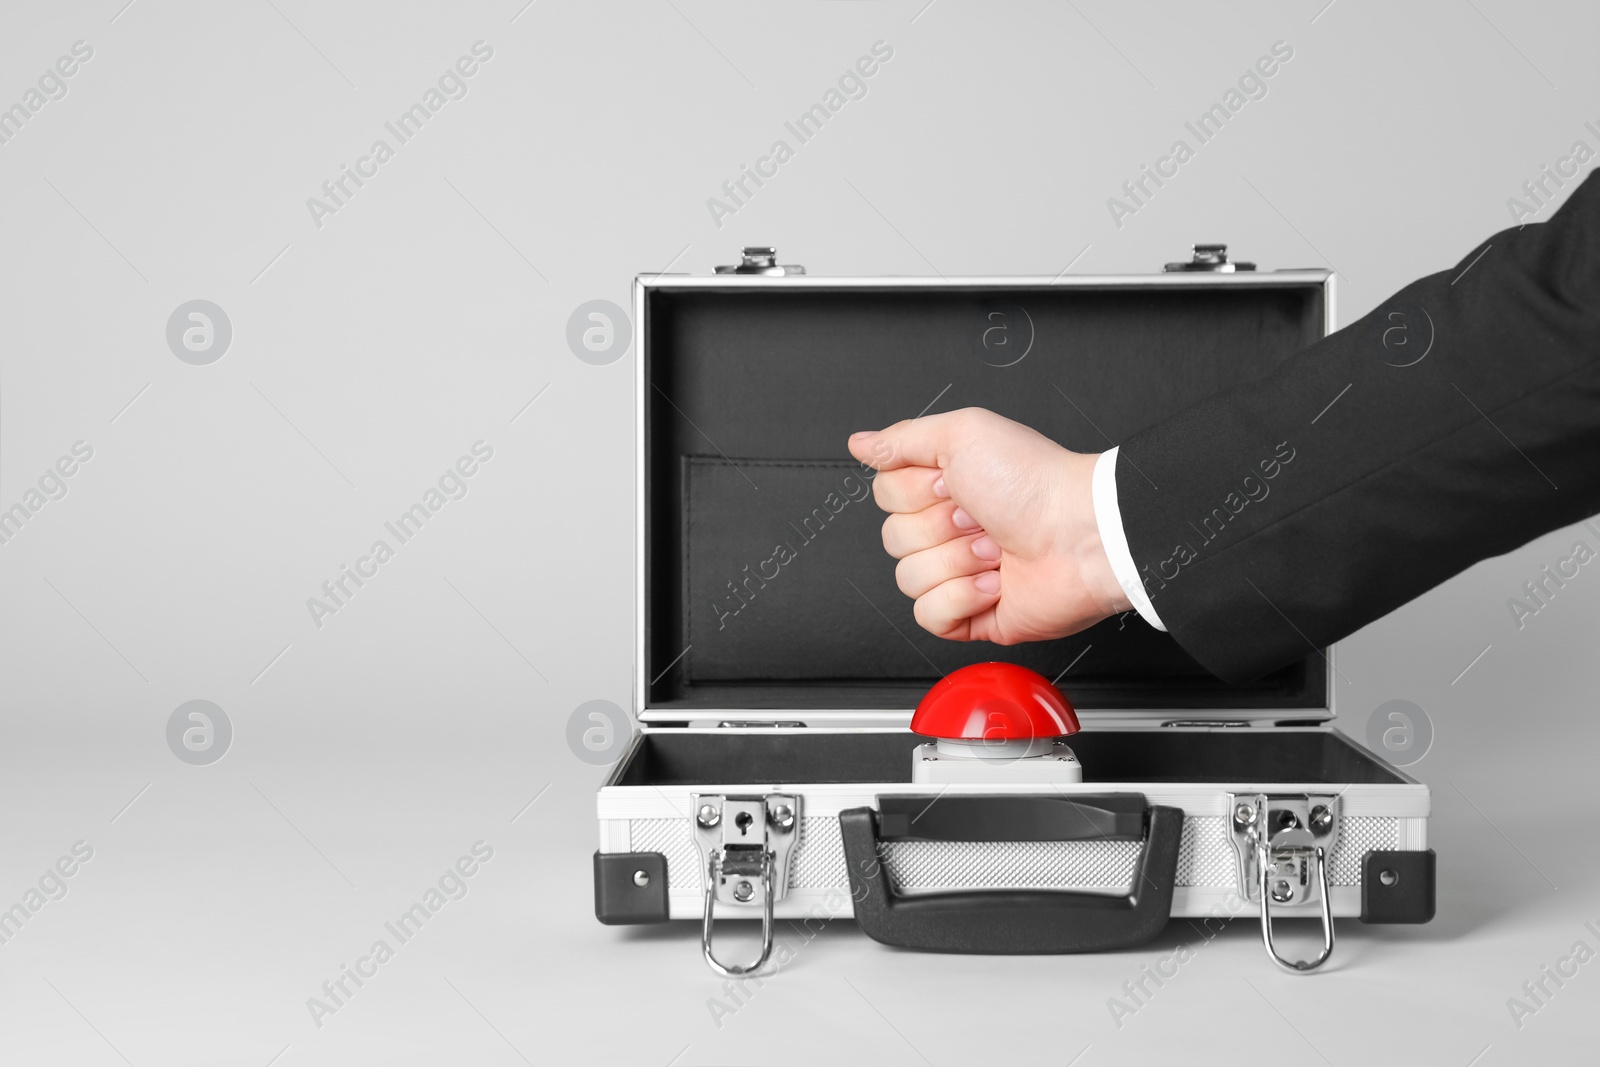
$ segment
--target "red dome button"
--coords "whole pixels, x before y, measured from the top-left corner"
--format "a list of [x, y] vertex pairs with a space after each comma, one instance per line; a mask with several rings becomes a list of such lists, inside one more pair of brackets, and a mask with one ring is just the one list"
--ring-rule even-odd
[[918, 705], [910, 726], [913, 733], [943, 739], [977, 741], [1039, 740], [1076, 734], [1080, 728], [1073, 706], [1053, 683], [1032, 670], [1011, 663], [987, 662], [962, 667], [936, 683]]

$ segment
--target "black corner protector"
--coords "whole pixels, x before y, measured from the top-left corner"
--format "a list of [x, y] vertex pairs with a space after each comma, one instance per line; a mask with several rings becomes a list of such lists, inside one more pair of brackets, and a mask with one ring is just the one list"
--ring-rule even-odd
[[594, 855], [594, 897], [596, 918], [602, 923], [609, 925], [626, 925], [665, 922], [669, 917], [667, 865], [665, 856], [659, 853], [604, 853], [597, 851]]
[[1365, 923], [1416, 924], [1427, 923], [1434, 918], [1436, 907], [1436, 854], [1432, 849], [1422, 850], [1374, 850], [1367, 852], [1363, 860], [1361, 921]]

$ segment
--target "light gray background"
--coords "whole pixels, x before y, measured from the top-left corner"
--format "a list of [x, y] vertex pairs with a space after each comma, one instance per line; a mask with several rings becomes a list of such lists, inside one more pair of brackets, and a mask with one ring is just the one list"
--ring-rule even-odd
[[[598, 926], [590, 908], [596, 769], [568, 751], [566, 718], [584, 700], [629, 701], [631, 357], [597, 368], [567, 350], [567, 316], [592, 298], [625, 304], [636, 271], [708, 271], [746, 243], [771, 243], [818, 274], [1146, 272], [1210, 239], [1266, 266], [1335, 265], [1346, 322], [1416, 275], [1445, 268], [1510, 220], [1505, 200], [1600, 122], [1594, 5], [1492, 0], [1193, 5], [886, 3], [320, 4], [307, 2], [18, 4], [0, 8], [0, 103], [9, 104], [78, 39], [95, 55], [0, 153], [0, 506], [9, 507], [80, 438], [95, 455], [0, 553], [0, 907], [17, 902], [76, 840], [95, 854], [0, 952], [0, 1062], [89, 1064], [614, 1063], [1239, 1063], [1270, 1054], [1309, 1063], [1501, 1064], [1592, 1050], [1600, 963], [1589, 964], [1518, 1030], [1505, 1002], [1600, 920], [1593, 787], [1600, 568], [1587, 569], [1519, 631], [1505, 602], [1592, 528], [1576, 527], [1486, 562], [1342, 645], [1346, 728], [1359, 738], [1374, 707], [1412, 699], [1430, 714], [1437, 739], [1413, 772], [1434, 786], [1440, 917], [1427, 928], [1342, 927], [1336, 966], [1312, 979], [1275, 974], [1246, 923], [1220, 937], [1118, 1030], [1106, 1000], [1193, 931], [1177, 925], [1146, 950], [1077, 958], [967, 958], [891, 952], [838, 922], [719, 1027], [691, 924], [635, 932]], [[1280, 38], [1296, 56], [1148, 207], [1116, 229], [1104, 203]], [[339, 614], [316, 629], [304, 602], [480, 438], [495, 457]], [[704, 203], [881, 38], [895, 58], [739, 215], [717, 229]], [[495, 849], [469, 888], [319, 1029], [305, 1004], [478, 839]], [[480, 38], [495, 56], [336, 216], [315, 227], [304, 203]], [[214, 300], [232, 319], [232, 348], [210, 367], [181, 363], [164, 342], [167, 316], [190, 299]], [[232, 750], [210, 767], [180, 762], [164, 740], [172, 709], [194, 698], [215, 701], [233, 722]]]

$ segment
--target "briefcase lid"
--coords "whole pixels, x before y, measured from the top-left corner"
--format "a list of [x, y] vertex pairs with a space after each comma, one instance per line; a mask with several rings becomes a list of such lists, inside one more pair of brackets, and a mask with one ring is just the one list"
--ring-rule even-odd
[[644, 274], [635, 281], [638, 500], [636, 713], [647, 723], [904, 725], [928, 686], [958, 666], [989, 660], [1017, 662], [1059, 682], [1089, 724], [1300, 723], [1332, 718], [1329, 648], [1246, 685], [1221, 682], [1132, 611], [1062, 640], [1007, 647], [941, 640], [919, 628], [879, 537], [883, 516], [871, 498], [871, 476], [845, 448], [849, 433], [924, 414], [977, 405], [1022, 422], [1077, 452], [1100, 452], [1213, 392], [1260, 376], [1332, 329], [1332, 274], [1327, 270], [1229, 271], [1186, 269], [1147, 275], [1065, 275], [1057, 277], [826, 277], [778, 266], [772, 255], [763, 270], [705, 276]]

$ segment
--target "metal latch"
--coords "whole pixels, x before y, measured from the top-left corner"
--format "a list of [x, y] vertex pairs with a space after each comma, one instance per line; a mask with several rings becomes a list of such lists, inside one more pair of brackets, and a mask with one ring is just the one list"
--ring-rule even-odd
[[743, 248], [741, 262], [736, 265], [719, 265], [714, 268], [717, 274], [762, 275], [781, 276], [786, 275], [803, 275], [807, 272], [802, 265], [781, 265], [777, 263], [776, 248], [769, 246], [748, 246]]
[[[1276, 964], [1292, 972], [1308, 972], [1324, 964], [1334, 948], [1334, 934], [1326, 864], [1339, 835], [1339, 797], [1335, 795], [1300, 795], [1228, 794], [1231, 842], [1236, 854], [1239, 893], [1260, 906], [1260, 919], [1265, 951]], [[1318, 903], [1322, 906], [1323, 948], [1319, 957], [1309, 961], [1285, 960], [1274, 947], [1271, 919], [1272, 907]]]
[[[693, 794], [695, 842], [701, 857], [704, 901], [702, 945], [706, 961], [715, 972], [726, 977], [737, 977], [758, 971], [767, 961], [772, 951], [774, 906], [787, 892], [791, 859], [800, 828], [800, 797], [774, 794], [752, 797]], [[760, 956], [748, 965], [724, 965], [715, 958], [711, 940], [716, 902], [738, 906], [759, 906], [762, 910], [762, 946]]]
[[1227, 244], [1196, 244], [1192, 246], [1193, 256], [1191, 261], [1168, 262], [1164, 267], [1165, 272], [1220, 272], [1253, 271], [1257, 268], [1253, 262], [1229, 262], [1227, 255]]

